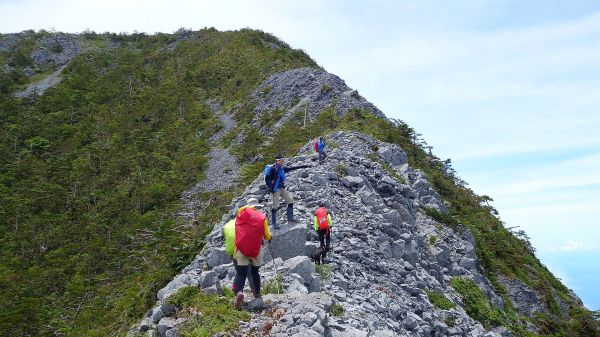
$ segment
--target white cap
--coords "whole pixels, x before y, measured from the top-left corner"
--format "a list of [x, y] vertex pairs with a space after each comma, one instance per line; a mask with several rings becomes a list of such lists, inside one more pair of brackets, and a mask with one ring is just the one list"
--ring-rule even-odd
[[258, 201], [256, 198], [252, 197], [247, 200], [247, 204], [248, 206], [257, 207], [262, 207], [262, 206]]

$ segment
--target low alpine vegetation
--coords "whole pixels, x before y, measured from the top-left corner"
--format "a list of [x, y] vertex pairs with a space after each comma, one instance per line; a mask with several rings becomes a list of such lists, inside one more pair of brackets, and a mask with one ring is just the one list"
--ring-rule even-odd
[[270, 279], [264, 283], [261, 287], [261, 292], [263, 295], [270, 294], [282, 294], [284, 293], [283, 284], [283, 277], [282, 273], [277, 273], [277, 274], [276, 278], [274, 278]]
[[462, 296], [463, 306], [467, 314], [487, 327], [502, 325], [503, 322], [501, 313], [496, 309], [494, 309], [488, 299], [474, 281], [466, 278], [456, 277], [451, 280], [452, 287]]
[[210, 295], [203, 293], [198, 287], [184, 287], [168, 299], [168, 302], [176, 306], [178, 310], [178, 317], [188, 318], [188, 321], [184, 323], [178, 330], [178, 335], [185, 337], [209, 337], [221, 332], [231, 332], [237, 330], [240, 321], [246, 321], [250, 319], [250, 314], [245, 311], [236, 310], [234, 306], [228, 298], [215, 295]]
[[337, 303], [332, 306], [331, 311], [334, 316], [339, 317], [343, 316], [344, 312], [345, 312], [344, 308], [341, 304]]
[[435, 306], [443, 310], [447, 310], [455, 308], [456, 305], [452, 302], [442, 293], [435, 291], [426, 291], [427, 294], [430, 302]]

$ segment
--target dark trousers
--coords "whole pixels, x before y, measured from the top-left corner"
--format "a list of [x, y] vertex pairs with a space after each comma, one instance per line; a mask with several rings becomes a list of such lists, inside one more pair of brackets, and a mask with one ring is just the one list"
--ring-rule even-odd
[[[247, 276], [249, 279], [250, 285], [255, 297], [260, 296], [261, 280], [260, 282], [259, 267], [251, 266], [239, 266], [235, 263], [236, 273], [232, 289], [237, 294], [238, 292], [243, 290]], [[250, 269], [251, 277], [249, 277], [248, 273], [248, 269]]]
[[[253, 279], [252, 274], [253, 273], [247, 273], [247, 275], [248, 283], [253, 293], [255, 293], [254, 285], [255, 286]], [[235, 259], [233, 259], [233, 264], [236, 269], [236, 274], [237, 272], [237, 260]], [[252, 267], [249, 265], [245, 268], [249, 269]]]
[[324, 161], [326, 157], [326, 153], [325, 150], [320, 150], [322, 151], [318, 151], [318, 159], [320, 162]]
[[319, 237], [320, 245], [321, 247], [325, 247], [325, 250], [323, 250], [322, 257], [325, 258], [326, 256], [326, 252], [329, 251], [330, 247], [330, 243], [331, 239], [330, 234], [330, 230], [328, 229], [319, 229], [317, 232]]

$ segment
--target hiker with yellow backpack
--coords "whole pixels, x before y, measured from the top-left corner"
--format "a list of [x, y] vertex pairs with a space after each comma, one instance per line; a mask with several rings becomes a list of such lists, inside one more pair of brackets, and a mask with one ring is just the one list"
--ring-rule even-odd
[[313, 226], [319, 237], [321, 252], [321, 261], [325, 262], [324, 261], [326, 254], [330, 249], [331, 235], [331, 229], [333, 225], [332, 217], [330, 213], [325, 206], [325, 202], [320, 200], [319, 204], [319, 208], [315, 209], [313, 220]]
[[[259, 269], [263, 262], [263, 239], [270, 242], [271, 236], [268, 225], [268, 221], [265, 214], [256, 209], [261, 206], [256, 198], [249, 198], [246, 206], [244, 206], [238, 209], [235, 220], [230, 221], [225, 225], [224, 230], [226, 249], [226, 253], [234, 258], [234, 263], [236, 270], [236, 275], [232, 286], [232, 290], [236, 296], [236, 308], [240, 309], [244, 302], [244, 297], [243, 290], [247, 276], [255, 298], [260, 299], [261, 280], [260, 278]], [[250, 275], [248, 275], [248, 269], [250, 269]]]
[[[234, 218], [225, 224], [223, 229], [225, 240], [226, 254], [233, 259], [233, 264], [237, 271], [237, 262], [234, 257], [235, 249], [235, 218]], [[252, 277], [252, 273], [247, 273], [248, 282], [252, 292], [254, 294], [256, 293], [254, 285], [254, 281]], [[251, 267], [246, 266], [248, 270]]]

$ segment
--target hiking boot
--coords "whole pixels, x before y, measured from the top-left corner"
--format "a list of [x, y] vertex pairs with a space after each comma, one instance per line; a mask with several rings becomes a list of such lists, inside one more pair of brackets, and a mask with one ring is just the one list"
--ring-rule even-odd
[[299, 221], [295, 219], [293, 213], [293, 205], [291, 204], [290, 203], [287, 207], [287, 216], [288, 222], [295, 223]]
[[244, 302], [244, 296], [243, 292], [239, 292], [236, 297], [236, 303], [235, 305], [236, 309], [241, 310], [242, 307]]

